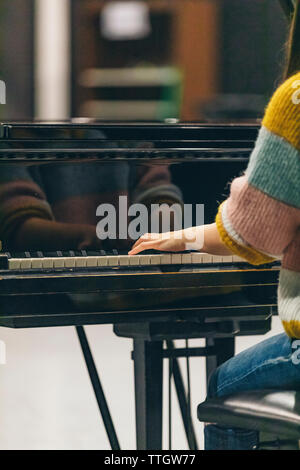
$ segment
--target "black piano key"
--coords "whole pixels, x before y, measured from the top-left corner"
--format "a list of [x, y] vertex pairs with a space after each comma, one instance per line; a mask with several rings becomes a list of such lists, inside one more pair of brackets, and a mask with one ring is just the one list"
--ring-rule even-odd
[[73, 257], [75, 256], [75, 252], [72, 250], [64, 250], [66, 251], [62, 251], [62, 256], [66, 258], [67, 257]]
[[87, 254], [88, 257], [96, 257], [101, 256], [100, 252], [98, 251], [88, 251]]
[[26, 258], [25, 253], [26, 252], [11, 252], [13, 253], [9, 253], [11, 254], [11, 258], [15, 258], [22, 259]]
[[61, 251], [56, 251], [52, 252], [44, 252], [44, 257], [48, 258], [52, 258], [63, 257], [63, 252]]
[[75, 257], [82, 257], [83, 256], [82, 251], [83, 250], [74, 250], [73, 252]]
[[[43, 257], [43, 253], [40, 251], [33, 251], [29, 252], [25, 252], [21, 257], [22, 258], [41, 258]], [[25, 253], [27, 253], [31, 256], [27, 256]]]

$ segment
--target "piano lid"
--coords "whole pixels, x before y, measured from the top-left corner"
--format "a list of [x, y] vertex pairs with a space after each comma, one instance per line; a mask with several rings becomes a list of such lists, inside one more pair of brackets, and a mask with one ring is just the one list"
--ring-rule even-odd
[[207, 141], [211, 140], [216, 141], [234, 141], [238, 140], [251, 141], [256, 138], [259, 127], [259, 123], [239, 124], [211, 124], [196, 122], [182, 122], [170, 123], [148, 122], [109, 122], [90, 120], [87, 122], [82, 122], [78, 119], [71, 121], [50, 122], [44, 121], [22, 122], [7, 122], [1, 124], [2, 138], [15, 140], [31, 139], [52, 140], [50, 139], [64, 140], [95, 140], [101, 138], [106, 139], [129, 140], [151, 140], [155, 141], [168, 140], [184, 141], [186, 140]]
[[258, 124], [217, 124], [187, 123], [114, 123], [93, 121], [88, 123], [68, 122], [17, 122], [5, 123], [1, 124], [0, 153], [0, 162], [12, 159], [17, 162], [20, 157], [21, 161], [39, 158], [44, 161], [55, 160], [60, 161], [72, 159], [137, 159], [135, 160], [158, 158], [175, 160], [221, 158], [246, 160], [254, 145], [259, 129]]

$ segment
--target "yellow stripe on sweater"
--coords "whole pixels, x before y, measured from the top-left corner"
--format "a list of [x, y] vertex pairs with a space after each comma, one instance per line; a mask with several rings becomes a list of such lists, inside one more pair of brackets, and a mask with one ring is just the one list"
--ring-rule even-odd
[[296, 339], [300, 339], [300, 321], [295, 320], [287, 321], [283, 320], [282, 323], [286, 332], [289, 337]]
[[239, 244], [229, 236], [223, 225], [222, 218], [222, 204], [220, 204], [218, 212], [216, 218], [216, 225], [220, 235], [222, 241], [232, 252], [241, 257], [251, 264], [258, 265], [267, 263], [275, 261], [274, 259], [260, 252], [249, 246], [243, 246]]
[[277, 90], [268, 104], [262, 124], [268, 129], [268, 130], [285, 139], [286, 140], [297, 149], [300, 150], [300, 135], [299, 131], [300, 121], [300, 72], [287, 79]]

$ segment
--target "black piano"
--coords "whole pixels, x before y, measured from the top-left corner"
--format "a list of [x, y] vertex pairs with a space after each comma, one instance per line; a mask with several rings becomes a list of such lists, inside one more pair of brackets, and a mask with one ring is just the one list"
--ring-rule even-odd
[[[0, 260], [0, 290], [1, 304], [0, 327], [25, 328], [75, 325], [102, 416], [113, 450], [120, 447], [85, 333], [83, 325], [112, 323], [116, 335], [133, 338], [133, 355], [135, 376], [137, 449], [162, 449], [162, 366], [164, 357], [169, 359], [169, 381], [174, 380], [190, 448], [196, 450], [197, 444], [190, 416], [189, 390], [185, 392], [178, 357], [206, 356], [207, 374], [234, 354], [234, 338], [239, 335], [264, 334], [271, 329], [271, 316], [276, 313], [277, 263], [254, 267], [235, 256], [220, 257], [194, 252], [170, 253], [145, 252], [135, 257], [127, 256], [132, 240], [128, 233], [122, 234], [118, 222], [101, 239], [99, 232], [105, 230], [105, 211], [114, 208], [119, 218], [122, 211], [128, 223], [133, 216], [120, 207], [120, 198], [138, 209], [142, 204], [148, 208], [163, 204], [169, 208], [173, 204], [195, 206], [204, 205], [204, 223], [213, 223], [218, 205], [228, 194], [228, 182], [244, 171], [258, 132], [258, 125], [205, 125], [193, 123], [77, 123], [3, 123], [0, 128], [0, 238], [2, 245]], [[202, 348], [189, 348], [188, 338], [206, 338], [206, 346]], [[174, 339], [186, 339], [186, 348], [175, 349]], [[195, 223], [196, 214], [192, 213], [191, 223]]]

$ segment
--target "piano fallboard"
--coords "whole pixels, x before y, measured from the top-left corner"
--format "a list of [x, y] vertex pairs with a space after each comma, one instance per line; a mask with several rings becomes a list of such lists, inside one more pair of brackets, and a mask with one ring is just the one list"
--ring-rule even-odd
[[278, 273], [278, 267], [256, 269], [248, 267], [237, 269], [212, 267], [161, 271], [160, 267], [153, 266], [134, 270], [113, 268], [102, 271], [87, 270], [80, 272], [32, 273], [0, 272], [0, 290], [1, 308], [0, 325], [14, 327], [66, 326], [67, 325], [138, 322], [162, 319], [170, 321], [189, 321], [222, 323], [228, 321], [238, 322], [242, 320], [252, 324], [255, 332], [260, 320], [269, 321], [271, 309], [276, 312], [276, 297]]

